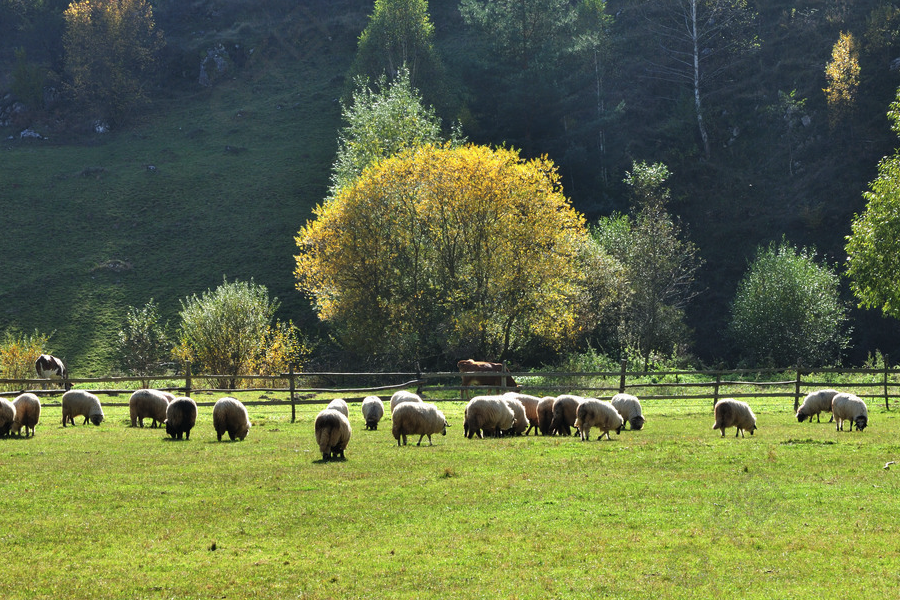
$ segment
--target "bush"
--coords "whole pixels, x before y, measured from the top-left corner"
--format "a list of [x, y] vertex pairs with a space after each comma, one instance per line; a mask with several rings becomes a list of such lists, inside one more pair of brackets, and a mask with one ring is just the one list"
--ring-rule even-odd
[[[37, 331], [31, 334], [24, 334], [14, 330], [6, 331], [0, 344], [0, 373], [4, 379], [31, 379], [36, 377], [34, 363], [48, 344], [50, 335], [44, 334]], [[14, 384], [3, 384], [3, 390], [15, 390], [21, 387]]]
[[[158, 307], [152, 298], [143, 308], [128, 307], [125, 324], [118, 334], [117, 343], [117, 364], [124, 372], [140, 376], [149, 375], [160, 372], [171, 351], [171, 345], [167, 331], [167, 323], [161, 324]], [[149, 381], [145, 381], [144, 386], [149, 388]]]

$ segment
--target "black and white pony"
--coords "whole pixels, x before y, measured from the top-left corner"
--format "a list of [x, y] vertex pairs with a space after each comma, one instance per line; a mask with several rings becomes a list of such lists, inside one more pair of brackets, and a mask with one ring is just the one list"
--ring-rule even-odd
[[68, 381], [68, 376], [66, 366], [62, 360], [51, 355], [41, 354], [35, 363], [35, 370], [39, 378], [48, 379], [63, 379], [66, 391], [71, 389], [71, 385]]

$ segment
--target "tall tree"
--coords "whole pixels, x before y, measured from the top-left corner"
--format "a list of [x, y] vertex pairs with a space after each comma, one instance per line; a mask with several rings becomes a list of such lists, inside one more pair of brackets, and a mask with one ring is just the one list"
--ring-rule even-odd
[[100, 112], [97, 116], [116, 122], [121, 121], [130, 109], [147, 99], [148, 78], [156, 65], [158, 54], [164, 45], [164, 34], [156, 28], [151, 4], [145, 0], [82, 0], [71, 3], [64, 14], [66, 25], [64, 40], [66, 70], [74, 97], [88, 110]]
[[832, 58], [827, 64], [825, 70], [827, 85], [824, 90], [828, 107], [829, 123], [833, 129], [851, 113], [855, 107], [860, 78], [860, 68], [855, 40], [852, 34], [842, 32], [832, 49]]

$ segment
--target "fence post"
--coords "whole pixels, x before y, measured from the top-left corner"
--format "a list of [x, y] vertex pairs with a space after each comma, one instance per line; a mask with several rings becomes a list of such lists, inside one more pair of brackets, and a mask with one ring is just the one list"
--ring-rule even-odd
[[889, 411], [889, 400], [888, 383], [889, 363], [888, 356], [884, 354], [884, 374], [883, 378], [885, 401], [885, 409]]
[[190, 360], [185, 363], [185, 396], [190, 398], [191, 394], [192, 384], [191, 363]]
[[294, 365], [290, 363], [289, 368], [289, 385], [290, 389], [291, 411], [292, 415], [291, 418], [291, 422], [294, 423], [296, 419], [295, 389]]
[[621, 371], [620, 369], [620, 376], [619, 393], [625, 393], [626, 387], [626, 379], [627, 359], [622, 359], [620, 362]]
[[501, 370], [501, 383], [500, 390], [502, 394], [506, 393], [507, 370], [506, 361], [503, 360]]
[[796, 413], [799, 407], [799, 402], [802, 378], [802, 372], [798, 364], [795, 384], [794, 405], [794, 412]]
[[714, 385], [713, 396], [713, 406], [714, 410], [719, 398], [719, 393], [721, 382], [721, 373], [716, 373], [716, 380]]

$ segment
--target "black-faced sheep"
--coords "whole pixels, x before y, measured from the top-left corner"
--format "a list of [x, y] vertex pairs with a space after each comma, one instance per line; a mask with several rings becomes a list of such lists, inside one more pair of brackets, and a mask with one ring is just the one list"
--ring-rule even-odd
[[246, 407], [239, 401], [232, 397], [224, 397], [217, 400], [213, 408], [213, 425], [216, 432], [218, 441], [221, 441], [223, 434], [227, 433], [231, 441], [238, 439], [243, 441], [251, 428], [251, 424]]
[[[832, 389], [824, 389], [810, 393], [805, 397], [796, 414], [799, 423], [807, 419], [811, 422], [812, 417], [815, 416], [818, 422], [820, 422], [820, 412], [831, 412], [832, 408], [832, 399], [840, 392]], [[829, 422], [834, 420], [833, 414]]]
[[84, 416], [84, 425], [89, 421], [98, 427], [105, 417], [98, 397], [84, 390], [71, 390], [64, 393], [62, 397], [62, 423], [64, 427], [69, 423], [74, 424], [74, 416]]
[[868, 425], [867, 407], [864, 401], [857, 396], [847, 393], [840, 393], [834, 396], [832, 403], [832, 411], [837, 431], [843, 431], [843, 424], [845, 420], [850, 422], [850, 431], [852, 431], [855, 423], [857, 431], [861, 431]]
[[144, 427], [143, 418], [153, 419], [150, 428], [155, 428], [165, 422], [166, 418], [166, 412], [170, 401], [174, 399], [172, 395], [158, 390], [150, 389], [138, 389], [130, 395], [129, 403], [131, 426], [135, 427], [139, 426]]
[[352, 433], [352, 429], [348, 418], [340, 412], [325, 408], [317, 416], [314, 423], [315, 437], [324, 461], [334, 458], [345, 458], [344, 452], [349, 442]]
[[579, 405], [584, 399], [580, 396], [568, 395], [559, 395], [553, 405], [553, 419], [551, 423], [551, 430], [553, 434], [571, 436], [571, 429], [574, 425], [577, 417], [576, 412]]
[[15, 407], [12, 402], [4, 398], [0, 398], [0, 437], [7, 437], [9, 434], [12, 426], [15, 419], [16, 411]]
[[744, 431], [748, 431], [753, 435], [754, 431], [758, 428], [756, 424], [756, 417], [747, 403], [730, 398], [720, 399], [716, 404], [714, 409], [715, 419], [713, 429], [720, 429], [724, 438], [725, 434], [725, 429], [732, 426], [736, 427], [736, 431], [735, 438], [739, 434], [744, 438]]
[[423, 402], [422, 398], [418, 395], [414, 393], [403, 390], [401, 390], [394, 393], [389, 402], [391, 414], [399, 404], [407, 402]]
[[551, 396], [541, 398], [537, 408], [538, 414], [538, 427], [542, 435], [546, 436], [553, 435], [552, 425], [553, 415], [553, 408], [556, 398]]
[[629, 424], [631, 430], [641, 430], [646, 422], [642, 414], [642, 408], [640, 402], [636, 396], [624, 393], [614, 395], [610, 402], [616, 409], [622, 417], [624, 422]]
[[523, 434], [528, 435], [534, 429], [536, 433], [540, 429], [539, 425], [538, 406], [541, 399], [535, 396], [513, 392], [507, 392], [504, 396], [513, 398], [518, 400], [523, 406], [528, 424], [527, 430]]
[[421, 403], [409, 402], [398, 405], [392, 415], [392, 432], [399, 446], [407, 444], [407, 435], [421, 435], [416, 445], [420, 445], [423, 438], [427, 436], [429, 441], [429, 445], [433, 445], [431, 435], [439, 433], [446, 436], [446, 428], [449, 426], [443, 413], [432, 403]]
[[21, 435], [21, 427], [25, 426], [25, 436], [28, 437], [30, 429], [32, 437], [35, 432], [35, 428], [39, 421], [41, 412], [41, 406], [39, 398], [34, 394], [28, 393], [24, 393], [15, 398], [12, 403], [15, 410], [15, 417], [12, 424], [12, 428], [16, 435]]
[[514, 412], [504, 401], [502, 396], [476, 396], [469, 401], [465, 409], [464, 430], [464, 435], [469, 439], [476, 435], [482, 439], [485, 433], [498, 437], [502, 435], [508, 435], [514, 426], [516, 421]]
[[168, 405], [166, 415], [166, 434], [172, 437], [173, 440], [181, 440], [183, 435], [185, 440], [189, 440], [191, 429], [195, 426], [198, 411], [196, 403], [191, 398], [185, 397], [177, 397]]
[[332, 401], [325, 407], [329, 409], [336, 410], [341, 413], [345, 416], [349, 418], [349, 408], [345, 400], [339, 398]]
[[367, 396], [363, 401], [361, 407], [361, 411], [366, 424], [365, 428], [368, 430], [377, 430], [378, 425], [384, 414], [384, 402], [378, 397], [379, 396]]
[[578, 404], [576, 411], [576, 419], [574, 423], [575, 428], [579, 431], [582, 441], [589, 441], [590, 430], [595, 427], [602, 431], [597, 439], [602, 439], [603, 435], [610, 439], [609, 431], [614, 429], [618, 435], [624, 423], [622, 416], [610, 402], [588, 397]]

